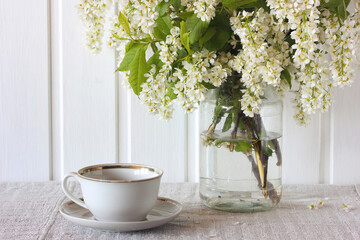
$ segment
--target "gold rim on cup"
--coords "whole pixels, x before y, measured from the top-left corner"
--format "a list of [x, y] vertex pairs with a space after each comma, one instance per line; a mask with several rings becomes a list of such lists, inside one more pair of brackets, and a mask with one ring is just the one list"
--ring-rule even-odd
[[[158, 168], [147, 165], [138, 164], [126, 163], [112, 163], [110, 164], [101, 164], [89, 166], [83, 168], [79, 170], [76, 174], [81, 178], [88, 180], [100, 182], [119, 183], [128, 183], [141, 182], [153, 180], [159, 178], [163, 175], [163, 170], [158, 169]], [[115, 168], [132, 169], [146, 169], [157, 174], [159, 174], [158, 175], [154, 177], [137, 180], [110, 180], [98, 179], [84, 176], [83, 174], [94, 171], [98, 170], [109, 169], [117, 169]]]

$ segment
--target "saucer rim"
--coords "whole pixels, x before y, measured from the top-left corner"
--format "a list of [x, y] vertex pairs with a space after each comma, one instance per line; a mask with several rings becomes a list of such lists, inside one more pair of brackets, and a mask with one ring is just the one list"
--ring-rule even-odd
[[[65, 202], [59, 207], [59, 211], [63, 216], [66, 219], [79, 226], [89, 227], [90, 228], [108, 231], [116, 232], [120, 232], [137, 231], [158, 227], [167, 223], [171, 221], [177, 217], [181, 212], [183, 208], [182, 204], [172, 199], [163, 197], [157, 197], [157, 201], [167, 202], [173, 205], [177, 208], [175, 212], [169, 212], [170, 215], [165, 217], [161, 215], [158, 219], [148, 220], [148, 219], [141, 221], [122, 222], [120, 221], [103, 221], [95, 219], [89, 219], [73, 216], [65, 213], [64, 209], [69, 206], [76, 203], [70, 200]], [[87, 226], [85, 223], [94, 224], [103, 224], [105, 223], [110, 225], [132, 226], [142, 225], [148, 223], [155, 226], [146, 226], [138, 228], [134, 230], [116, 230], [106, 229], [102, 227]], [[89, 211], [89, 210], [77, 205], [78, 207], [83, 209]], [[80, 220], [83, 224], [78, 223]], [[71, 219], [75, 221], [71, 221]]]

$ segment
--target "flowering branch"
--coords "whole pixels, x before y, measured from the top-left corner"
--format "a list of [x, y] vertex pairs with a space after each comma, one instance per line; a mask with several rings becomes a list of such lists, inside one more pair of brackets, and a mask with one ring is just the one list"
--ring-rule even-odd
[[[331, 106], [334, 88], [348, 86], [352, 83], [354, 56], [358, 50], [359, 31], [360, 31], [359, 4], [353, 13], [346, 12], [349, 0], [278, 1], [274, 0], [199, 0], [195, 1], [189, 0], [82, 0], [79, 11], [86, 30], [86, 44], [95, 54], [101, 50], [102, 42], [105, 37], [108, 46], [116, 48], [119, 53], [119, 71], [125, 74], [124, 80], [129, 84], [152, 113], [160, 114], [162, 118], [170, 118], [175, 102], [187, 112], [192, 112], [205, 98], [205, 93], [210, 89], [222, 86], [228, 77], [234, 75], [242, 75], [240, 80], [244, 87], [242, 96], [239, 100], [242, 112], [249, 117], [253, 117], [258, 113], [265, 86], [272, 86], [281, 94], [288, 91], [294, 93], [294, 105], [297, 110], [295, 118], [299, 123], [305, 125], [312, 114], [318, 111], [325, 111]], [[135, 57], [138, 51], [147, 51], [149, 44], [155, 56], [146, 60], [146, 67], [139, 67], [143, 62], [143, 56]], [[326, 56], [331, 56], [330, 62]], [[112, 14], [118, 12], [117, 17]]]

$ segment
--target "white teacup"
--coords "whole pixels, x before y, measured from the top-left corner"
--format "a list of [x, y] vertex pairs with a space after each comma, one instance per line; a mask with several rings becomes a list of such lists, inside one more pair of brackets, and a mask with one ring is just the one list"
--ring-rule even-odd
[[[130, 164], [123, 163], [119, 164], [106, 164], [90, 166], [80, 169], [77, 173], [73, 172], [68, 173], [62, 180], [62, 188], [67, 197], [68, 197], [77, 204], [88, 209], [94, 215], [96, 219], [103, 221], [119, 221], [123, 222], [144, 220], [155, 204], [158, 196], [160, 181], [163, 171], [154, 167], [136, 164]], [[80, 183], [84, 201], [74, 196], [68, 189], [67, 182], [70, 177], [75, 177]]]

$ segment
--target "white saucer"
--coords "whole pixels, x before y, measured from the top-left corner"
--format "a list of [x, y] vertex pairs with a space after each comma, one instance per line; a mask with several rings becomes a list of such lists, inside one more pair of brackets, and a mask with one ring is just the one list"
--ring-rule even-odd
[[147, 216], [147, 219], [143, 221], [129, 222], [108, 222], [100, 221], [96, 220], [90, 211], [78, 205], [71, 201], [66, 202], [62, 204], [59, 210], [62, 215], [68, 220], [78, 225], [84, 226], [107, 231], [124, 232], [129, 231], [135, 231], [147, 229], [157, 227], [169, 222], [179, 215], [182, 209], [182, 205], [175, 201], [167, 198], [159, 197], [154, 207]]

